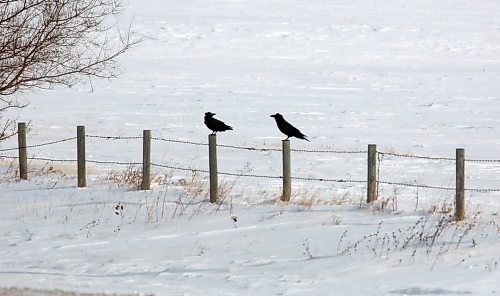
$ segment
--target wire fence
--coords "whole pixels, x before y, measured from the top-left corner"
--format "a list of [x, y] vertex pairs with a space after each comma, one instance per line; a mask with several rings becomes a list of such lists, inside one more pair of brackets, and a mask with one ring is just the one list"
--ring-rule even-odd
[[[419, 159], [437, 161], [453, 161], [453, 163], [456, 159], [455, 158], [447, 157], [440, 157], [424, 156], [409, 154], [401, 154], [389, 152], [378, 152], [379, 155], [386, 156], [391, 156], [403, 158], [408, 158]], [[465, 159], [466, 162], [489, 163], [500, 163], [500, 159]]]
[[[43, 143], [32, 145], [28, 145], [24, 148], [36, 148], [40, 147], [47, 146], [64, 142], [75, 140], [78, 138], [76, 137], [70, 137], [72, 138], [68, 138], [54, 141]], [[5, 152], [10, 151], [19, 150], [19, 147], [14, 147], [10, 148], [0, 149], [0, 152]]]
[[[410, 154], [403, 154], [391, 152], [377, 152], [378, 158], [378, 172], [380, 169], [380, 165], [385, 157], [390, 156], [398, 158], [421, 159], [419, 160], [453, 162], [457, 159], [449, 157], [442, 157], [426, 156]], [[306, 149], [290, 149], [291, 151], [303, 153], [326, 154], [335, 154], [358, 155], [367, 154], [366, 150], [307, 149]], [[398, 182], [377, 180], [377, 184], [399, 186], [417, 188], [423, 188], [449, 191], [453, 191], [457, 188], [452, 187], [436, 186], [416, 183]], [[292, 180], [339, 183], [365, 184], [367, 180], [325, 178], [307, 177], [296, 177], [291, 177]], [[278, 148], [253, 147], [232, 145], [217, 145], [217, 147], [240, 150], [264, 152], [281, 152], [282, 150]], [[159, 168], [183, 171], [189, 171], [209, 174], [209, 170], [203, 169], [162, 164], [152, 162], [151, 166]], [[200, 146], [208, 146], [208, 143], [186, 140], [172, 139], [157, 137], [151, 137], [151, 140], [170, 143]], [[283, 179], [283, 176], [222, 172], [217, 172], [218, 174], [226, 176], [259, 178], [272, 179]], [[85, 137], [90, 138], [106, 140], [142, 140], [143, 136], [115, 136], [93, 135], [86, 134]], [[86, 160], [86, 162], [95, 164], [137, 166], [142, 165], [142, 162], [133, 162], [90, 160]], [[76, 140], [77, 136], [64, 139], [31, 145], [28, 145], [24, 148], [38, 148]], [[28, 157], [28, 160], [43, 161], [51, 162], [76, 163], [78, 159], [60, 159], [41, 157]], [[464, 159], [467, 162], [497, 164], [500, 163], [500, 159]], [[466, 191], [481, 192], [500, 192], [500, 188], [465, 188]], [[0, 149], [1, 153], [12, 151], [19, 150], [19, 147], [12, 147]], [[1, 158], [10, 159], [19, 159], [19, 156], [5, 155], [0, 155]]]

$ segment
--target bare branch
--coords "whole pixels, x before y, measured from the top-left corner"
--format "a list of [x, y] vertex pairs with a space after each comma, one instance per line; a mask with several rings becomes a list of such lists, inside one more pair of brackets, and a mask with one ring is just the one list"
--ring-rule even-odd
[[118, 75], [117, 58], [138, 42], [133, 40], [130, 26], [123, 33], [115, 23], [116, 17], [125, 9], [122, 0], [0, 0], [0, 141], [6, 137], [6, 132], [15, 122], [7, 119], [2, 125], [2, 114], [11, 109], [26, 107], [10, 97], [14, 94], [34, 89], [49, 89], [56, 85], [72, 86], [76, 83], [90, 81], [94, 78], [113, 78]]
[[125, 32], [119, 32], [116, 25], [112, 27], [110, 17], [117, 15], [125, 9], [121, 0], [26, 0], [22, 1], [0, 1], [0, 96], [9, 96], [19, 91], [23, 91], [34, 88], [50, 88], [54, 85], [61, 84], [70, 86], [92, 77], [103, 78], [113, 78], [119, 74], [116, 61], [117, 57], [125, 52], [138, 42], [131, 40], [131, 32], [130, 28]]

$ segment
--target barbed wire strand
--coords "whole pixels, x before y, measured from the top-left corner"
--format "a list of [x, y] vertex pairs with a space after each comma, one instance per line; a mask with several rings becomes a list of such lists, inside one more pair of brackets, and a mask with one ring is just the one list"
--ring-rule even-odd
[[127, 165], [131, 166], [136, 165], [142, 165], [142, 163], [140, 162], [128, 162], [110, 161], [105, 161], [91, 160], [87, 160], [85, 161], [89, 163], [100, 164], [108, 164], [123, 165]]
[[[391, 152], [378, 152], [376, 153], [383, 156], [386, 155], [404, 158], [409, 158], [431, 160], [455, 161], [455, 158], [447, 157], [439, 157], [416, 155], [395, 153]], [[342, 150], [308, 149], [290, 149], [295, 152], [316, 153], [324, 153], [347, 154], [364, 154], [368, 151], [360, 150]], [[221, 144], [216, 146], [223, 148], [239, 149], [242, 150], [268, 152], [279, 152], [282, 150], [278, 148], [261, 148]], [[113, 136], [93, 135], [87, 134], [86, 137], [110, 140], [121, 140], [142, 139], [142, 136]], [[208, 143], [190, 141], [186, 140], [180, 140], [152, 137], [153, 140], [201, 146], [208, 146]], [[77, 139], [77, 136], [44, 143], [25, 146], [27, 148], [34, 148], [56, 144]], [[465, 159], [466, 162], [491, 163], [500, 163], [500, 159]], [[0, 152], [4, 152], [18, 150], [18, 146], [10, 148], [0, 149]]]
[[[380, 181], [380, 168], [385, 155], [389, 155], [401, 157], [406, 157], [427, 159], [436, 160], [451, 160], [455, 161], [455, 159], [447, 158], [426, 157], [422, 156], [416, 156], [414, 157], [401, 154], [391, 153], [387, 153], [377, 152], [378, 156], [377, 179], [377, 197], [379, 194], [379, 184], [382, 184], [398, 186], [412, 187], [432, 189], [452, 191], [456, 191], [456, 188], [448, 187], [437, 186], [433, 186], [421, 184], [415, 184], [399, 182]], [[500, 192], [500, 189], [487, 189], [469, 188], [465, 188], [464, 191], [485, 192]], [[482, 161], [480, 160], [474, 160], [477, 161]]]
[[377, 152], [379, 155], [386, 156], [386, 155], [391, 156], [405, 158], [423, 159], [428, 160], [438, 160], [451, 161], [455, 161], [455, 158], [443, 157], [437, 157], [423, 156], [407, 154], [403, 154], [388, 152]]
[[193, 141], [181, 140], [167, 139], [163, 138], [153, 137], [150, 139], [157, 141], [169, 142], [174, 143], [188, 144], [198, 146], [207, 146], [210, 144], [206, 143], [196, 142]]
[[380, 184], [391, 185], [409, 187], [414, 187], [431, 189], [446, 190], [450, 191], [454, 191], [457, 190], [453, 187], [436, 186], [430, 185], [420, 184], [416, 184], [400, 182], [383, 181], [379, 181]]
[[[350, 183], [365, 183], [365, 181], [358, 180], [340, 179], [317, 178], [309, 177], [290, 177], [294, 180], [315, 181], [327, 182]], [[252, 177], [256, 178], [277, 179], [283, 179], [283, 176], [261, 175], [256, 174], [234, 173], [222, 172], [218, 172], [219, 175], [239, 177]], [[151, 163], [152, 166], [177, 170], [190, 171], [200, 172], [205, 173], [209, 173], [209, 170], [204, 170], [192, 168], [186, 168], [174, 166]]]
[[[217, 147], [234, 149], [241, 150], [253, 151], [268, 152], [281, 152], [282, 150], [278, 148], [262, 148], [242, 146], [222, 144], [218, 144]], [[294, 152], [315, 153], [324, 153], [347, 154], [357, 154], [366, 153], [366, 151], [360, 151], [356, 150], [352, 151], [342, 150], [320, 150], [298, 149], [290, 149]], [[199, 146], [208, 146], [208, 143], [198, 142], [184, 140], [164, 139], [166, 138], [151, 137], [152, 140], [160, 141], [177, 143], [188, 144]]]
[[[407, 154], [403, 154], [388, 152], [376, 152], [380, 155], [386, 155], [404, 158], [408, 158], [421, 159], [439, 161], [439, 160], [446, 161], [456, 161], [456, 159], [455, 158], [445, 157], [440, 157], [424, 156]], [[466, 162], [491, 163], [500, 163], [500, 159], [465, 159]]]
[[[405, 183], [403, 182], [399, 182], [381, 181], [376, 181], [380, 184], [409, 187], [413, 187], [442, 190], [453, 191], [456, 189], [452, 187], [433, 186], [431, 185]], [[292, 177], [291, 180], [316, 181], [322, 182], [343, 183], [367, 183], [363, 180], [339, 179], [304, 177]], [[222, 175], [238, 177], [248, 177], [272, 179], [282, 179], [282, 176], [261, 175], [255, 174], [232, 173], [224, 172], [218, 172], [218, 174]], [[198, 169], [194, 168], [189, 168], [153, 163], [151, 163], [151, 166], [176, 170], [199, 172], [205, 173], [209, 173], [209, 170]], [[142, 165], [142, 162], [130, 162], [110, 161], [86, 160], [87, 163], [103, 164], [124, 165], [132, 166], [137, 165]], [[33, 160], [53, 162], [77, 162], [77, 159], [55, 159], [40, 157], [28, 157], [28, 160]], [[465, 188], [465, 191], [484, 192], [500, 192], [500, 188]], [[20, 159], [16, 156], [11, 156], [1, 155], [0, 158], [15, 159]]]
[[[293, 152], [314, 153], [321, 153], [344, 154], [363, 154], [367, 153], [366, 151], [358, 150], [351, 150], [353, 151], [345, 150], [330, 150], [322, 149], [324, 150], [318, 149], [293, 149], [293, 148], [289, 150]], [[250, 147], [231, 145], [219, 144], [221, 145], [217, 145], [218, 147], [235, 149], [244, 150], [254, 151], [269, 152], [280, 152], [283, 150], [279, 148], [260, 148]]]
[[[400, 182], [380, 181], [379, 182], [380, 184], [393, 185], [397, 186], [412, 187], [422, 188], [433, 189], [450, 191], [454, 191], [457, 189], [453, 187], [450, 187], [436, 186], [421, 184], [416, 184]], [[500, 192], [500, 188], [465, 188], [464, 190], [466, 191], [479, 192]]]
[[[367, 150], [339, 150], [317, 149], [289, 149], [294, 152], [313, 153], [351, 154], [366, 154]], [[455, 161], [455, 158], [447, 157], [438, 157], [417, 155], [388, 152], [376, 152], [380, 155], [387, 155], [396, 157], [407, 158], [421, 159], [439, 161], [437, 160], [448, 161]], [[278, 148], [262, 148], [242, 146], [221, 144], [218, 144], [217, 147], [251, 151], [270, 152], [279, 152], [282, 150]], [[187, 144], [198, 146], [208, 146], [208, 143], [185, 140], [170, 139], [157, 137], [153, 137], [150, 139], [157, 141], [161, 141], [174, 143]], [[109, 140], [119, 140], [142, 139], [142, 136], [113, 136], [91, 135], [86, 135], [86, 137], [93, 138], [97, 138]], [[500, 163], [500, 159], [465, 159], [465, 161], [470, 162], [495, 163]], [[15, 147], [11, 150], [17, 149]]]
[[[77, 139], [77, 137], [70, 137], [72, 138], [68, 138], [54, 141], [37, 144], [24, 146], [26, 147], [24, 148], [33, 148], [51, 145], [69, 141]], [[10, 148], [0, 149], [0, 152], [5, 152], [10, 151], [19, 150], [19, 147], [14, 147]]]
[[465, 159], [464, 161], [466, 162], [470, 162], [485, 163], [500, 163], [500, 160], [494, 159]]
[[96, 135], [92, 135], [86, 134], [85, 137], [91, 138], [95, 138], [109, 140], [124, 140], [137, 139], [141, 139], [144, 137], [140, 136], [108, 136]]
[[[88, 159], [85, 161], [88, 163], [103, 164], [125, 165], [142, 165], [142, 163], [138, 162], [131, 162], [109, 161], [88, 160]], [[79, 161], [76, 159], [57, 159], [41, 157], [27, 157], [27, 160], [48, 161], [46, 162], [73, 162], [75, 163]], [[19, 157], [17, 156], [11, 156], [1, 155], [0, 158], [15, 159], [19, 159]]]

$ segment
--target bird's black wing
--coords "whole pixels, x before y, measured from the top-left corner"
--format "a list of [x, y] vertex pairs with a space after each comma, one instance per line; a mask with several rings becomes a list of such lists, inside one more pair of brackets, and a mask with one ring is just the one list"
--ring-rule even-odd
[[232, 129], [232, 127], [217, 119], [213, 118], [212, 117], [213, 123], [213, 125], [217, 131], [233, 130]]
[[309, 141], [305, 135], [298, 129], [283, 119], [283, 126], [284, 130], [281, 131], [287, 135], [287, 136], [294, 137], [308, 141]]
[[299, 130], [285, 120], [283, 118], [280, 125], [277, 126], [280, 128], [282, 128], [282, 132], [288, 136], [295, 136], [302, 133]]
[[289, 129], [291, 133], [295, 136], [299, 135], [303, 135], [302, 134], [299, 129], [295, 128], [293, 125], [289, 124]]

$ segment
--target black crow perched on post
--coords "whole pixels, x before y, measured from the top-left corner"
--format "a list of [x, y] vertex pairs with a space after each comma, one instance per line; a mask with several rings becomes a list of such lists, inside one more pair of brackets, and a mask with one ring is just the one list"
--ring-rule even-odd
[[223, 122], [217, 119], [213, 118], [213, 115], [217, 115], [215, 114], [210, 112], [206, 112], [205, 114], [204, 121], [205, 125], [214, 133], [211, 134], [215, 134], [217, 132], [222, 132], [228, 130], [232, 130], [233, 128], [232, 127], [227, 125]]
[[280, 131], [286, 135], [288, 137], [284, 140], [288, 140], [290, 137], [294, 137], [308, 141], [310, 141], [306, 138], [308, 137], [303, 134], [296, 128], [286, 121], [281, 114], [277, 113], [269, 117], [274, 117], [274, 118]]

